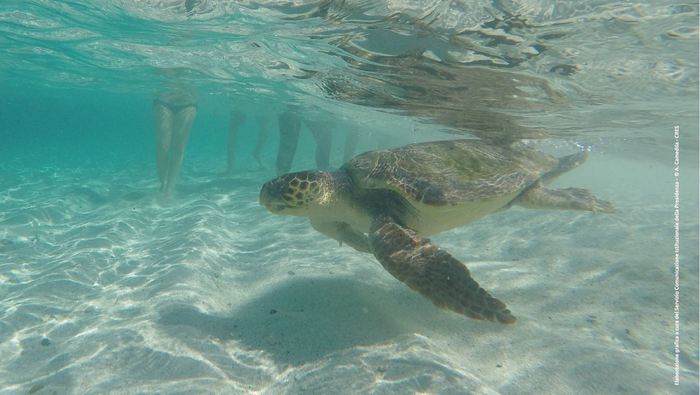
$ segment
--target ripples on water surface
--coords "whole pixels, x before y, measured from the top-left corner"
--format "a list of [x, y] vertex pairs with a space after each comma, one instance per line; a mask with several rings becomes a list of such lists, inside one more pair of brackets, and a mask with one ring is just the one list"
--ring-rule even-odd
[[[689, 2], [431, 1], [16, 1], [0, 2], [0, 351], [0, 393], [363, 393], [694, 393], [698, 391], [698, 6]], [[304, 117], [332, 121], [339, 143], [347, 130], [359, 131], [360, 150], [466, 135], [501, 143], [525, 137], [549, 152], [568, 154], [582, 145], [593, 147], [589, 162], [558, 180], [555, 185], [587, 187], [620, 208], [616, 215], [513, 209], [433, 238], [465, 263], [484, 286], [509, 304], [520, 322], [508, 327], [474, 321], [437, 309], [384, 272], [374, 260], [315, 233], [304, 219], [271, 216], [256, 204], [260, 184], [273, 176], [276, 132], [262, 152], [267, 169], [258, 169], [250, 154], [257, 126], [251, 121], [242, 127], [236, 175], [223, 178], [228, 111], [233, 108], [272, 119], [289, 104], [298, 105]], [[199, 92], [199, 110], [175, 198], [163, 200], [156, 190], [151, 98], [173, 75]], [[681, 303], [680, 386], [674, 387], [673, 246], [673, 128], [680, 127], [680, 269]], [[305, 133], [293, 168], [313, 168], [313, 141]], [[340, 165], [342, 146], [333, 150], [332, 165]]]

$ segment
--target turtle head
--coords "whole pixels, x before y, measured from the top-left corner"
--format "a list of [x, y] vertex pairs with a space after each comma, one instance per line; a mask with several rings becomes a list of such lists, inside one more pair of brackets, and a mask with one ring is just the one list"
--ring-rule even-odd
[[280, 214], [304, 216], [309, 214], [309, 211], [315, 207], [325, 205], [329, 200], [332, 193], [332, 181], [333, 177], [330, 173], [318, 171], [303, 171], [301, 172], [291, 173], [280, 176], [264, 184], [261, 190], [259, 200], [262, 205], [271, 212], [276, 214]]

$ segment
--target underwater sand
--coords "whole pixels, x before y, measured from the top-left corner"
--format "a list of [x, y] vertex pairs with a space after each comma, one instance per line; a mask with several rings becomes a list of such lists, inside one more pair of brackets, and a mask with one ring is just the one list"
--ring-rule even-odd
[[[613, 215], [515, 208], [432, 238], [465, 262], [481, 285], [507, 304], [520, 321], [511, 326], [475, 321], [438, 308], [393, 278], [373, 259], [314, 232], [304, 218], [271, 216], [256, 203], [260, 184], [273, 174], [245, 169], [232, 179], [219, 176], [220, 163], [189, 158], [176, 196], [168, 201], [158, 197], [151, 164], [134, 164], [111, 169], [23, 168], [9, 163], [2, 168], [0, 200], [0, 374], [0, 394], [205, 393], [326, 394], [330, 393], [551, 394], [693, 394], [698, 392], [698, 322], [697, 189], [685, 188], [682, 226], [680, 387], [674, 387], [673, 352], [672, 178], [667, 168], [654, 166], [634, 175], [643, 164], [594, 153], [588, 163], [557, 180], [555, 185], [591, 187], [600, 197], [613, 200], [620, 211]], [[687, 169], [684, 180], [698, 180], [696, 170]]]

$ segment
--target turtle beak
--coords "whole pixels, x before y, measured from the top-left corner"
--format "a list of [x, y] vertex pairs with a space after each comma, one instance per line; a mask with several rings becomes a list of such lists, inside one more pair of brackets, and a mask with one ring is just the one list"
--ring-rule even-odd
[[272, 199], [270, 191], [270, 187], [271, 181], [267, 182], [262, 186], [259, 197], [259, 204], [264, 207], [268, 210], [273, 212], [271, 203], [273, 199]]
[[279, 179], [275, 179], [267, 182], [263, 185], [260, 192], [259, 201], [260, 205], [264, 207], [269, 211], [276, 214], [284, 210], [288, 206], [279, 198], [283, 195]]

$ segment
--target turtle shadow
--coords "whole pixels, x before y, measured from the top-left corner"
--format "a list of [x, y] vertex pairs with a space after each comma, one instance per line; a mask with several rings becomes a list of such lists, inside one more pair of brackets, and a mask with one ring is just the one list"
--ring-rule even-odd
[[403, 334], [410, 333], [416, 328], [411, 323], [418, 316], [425, 313], [422, 308], [416, 309], [408, 303], [401, 303], [400, 295], [395, 295], [394, 289], [347, 279], [300, 278], [277, 285], [238, 308], [230, 316], [221, 316], [205, 313], [190, 305], [176, 304], [161, 309], [158, 324], [169, 334], [187, 343], [192, 343], [192, 335], [199, 337], [198, 342], [206, 341], [204, 337], [213, 338], [223, 342], [236, 341], [243, 349], [263, 351], [277, 363], [299, 365], [320, 359], [329, 354], [354, 347], [385, 343]]

